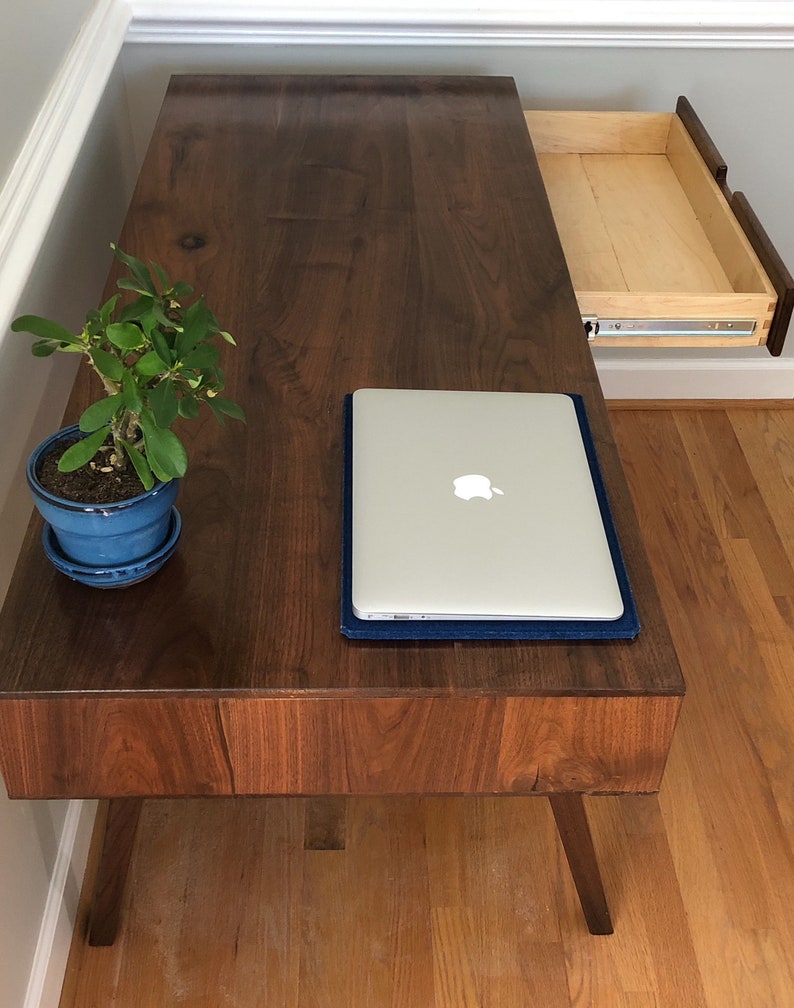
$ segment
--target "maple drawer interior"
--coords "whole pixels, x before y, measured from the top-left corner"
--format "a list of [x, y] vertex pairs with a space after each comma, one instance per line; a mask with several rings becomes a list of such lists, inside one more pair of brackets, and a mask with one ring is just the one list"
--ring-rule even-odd
[[[675, 113], [587, 112], [524, 112], [584, 319], [600, 320], [594, 345], [649, 346], [736, 346], [765, 344], [777, 302], [776, 291], [715, 178], [711, 175], [679, 116]], [[658, 320], [661, 325], [643, 325], [641, 320]]]

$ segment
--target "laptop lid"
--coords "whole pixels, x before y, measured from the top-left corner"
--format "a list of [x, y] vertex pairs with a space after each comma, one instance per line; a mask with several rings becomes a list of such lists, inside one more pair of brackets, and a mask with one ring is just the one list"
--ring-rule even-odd
[[564, 394], [362, 389], [353, 393], [352, 602], [354, 614], [361, 619], [483, 619], [616, 620], [623, 614], [623, 604], [572, 399]]

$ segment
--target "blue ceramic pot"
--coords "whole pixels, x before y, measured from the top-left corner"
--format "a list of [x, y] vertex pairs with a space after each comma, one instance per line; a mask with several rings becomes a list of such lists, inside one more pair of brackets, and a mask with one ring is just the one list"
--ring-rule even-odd
[[77, 580], [103, 585], [128, 584], [152, 573], [170, 556], [181, 526], [174, 504], [179, 488], [179, 481], [159, 482], [149, 491], [121, 502], [102, 504], [82, 504], [61, 497], [45, 489], [38, 480], [39, 460], [64, 441], [83, 436], [76, 424], [57, 432], [46, 439], [32, 452], [27, 465], [27, 479], [37, 508], [48, 524], [44, 536], [45, 551], [57, 567]]

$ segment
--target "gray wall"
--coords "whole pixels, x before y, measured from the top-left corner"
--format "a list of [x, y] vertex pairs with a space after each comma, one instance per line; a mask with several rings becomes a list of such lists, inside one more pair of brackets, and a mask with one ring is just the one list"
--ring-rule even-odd
[[0, 185], [1, 187], [55, 78], [61, 63], [96, 0], [11, 0], [3, 4], [3, 30], [0, 34], [0, 93], [3, 97], [0, 113], [0, 122], [4, 142], [0, 149]]
[[[0, 1007], [19, 1008], [23, 1004], [65, 811], [65, 803], [12, 803], [7, 800], [0, 785], [0, 950]], [[4, 97], [0, 110], [0, 123], [5, 141], [0, 149], [0, 183], [2, 187], [54, 82], [60, 67], [94, 0], [28, 0], [23, 4], [6, 4], [0, 44], [0, 92]], [[48, 366], [36, 374], [28, 373], [28, 361], [20, 362], [17, 346], [0, 337], [0, 421], [7, 433], [0, 463], [0, 519], [4, 532], [0, 540], [0, 600], [4, 594], [30, 507], [18, 488], [9, 491], [19, 480], [19, 457], [24, 450], [31, 421], [40, 411], [51, 376], [55, 397], [59, 380]]]
[[[17, 310], [55, 317], [68, 326], [81, 324], [87, 308], [98, 303], [110, 263], [109, 242], [117, 238], [130, 193], [124, 164], [131, 158], [128, 141], [125, 145], [123, 80], [117, 71], [111, 81], [83, 147]], [[0, 782], [0, 1008], [22, 1008], [68, 803], [9, 801]], [[27, 337], [0, 334], [0, 426], [4, 432], [0, 453], [0, 601], [5, 593], [32, 507], [24, 478], [24, 463], [33, 444], [59, 426], [72, 378], [71, 360], [44, 361], [32, 358]], [[65, 891], [66, 911], [73, 923], [81, 878], [70, 878]], [[58, 990], [49, 990], [46, 1005], [57, 1006]]]

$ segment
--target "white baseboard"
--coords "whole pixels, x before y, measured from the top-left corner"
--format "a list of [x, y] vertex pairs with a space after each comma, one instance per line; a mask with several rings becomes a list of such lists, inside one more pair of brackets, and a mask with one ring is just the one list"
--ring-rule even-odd
[[730, 400], [753, 399], [794, 399], [794, 358], [769, 358], [758, 359], [693, 360], [655, 358], [649, 361], [596, 359], [596, 367], [604, 396], [608, 399], [726, 399]]
[[85, 870], [96, 811], [96, 803], [92, 801], [71, 801], [67, 810], [53, 870], [23, 1008], [58, 1008], [73, 934], [75, 906], [69, 906], [69, 884], [81, 886]]

